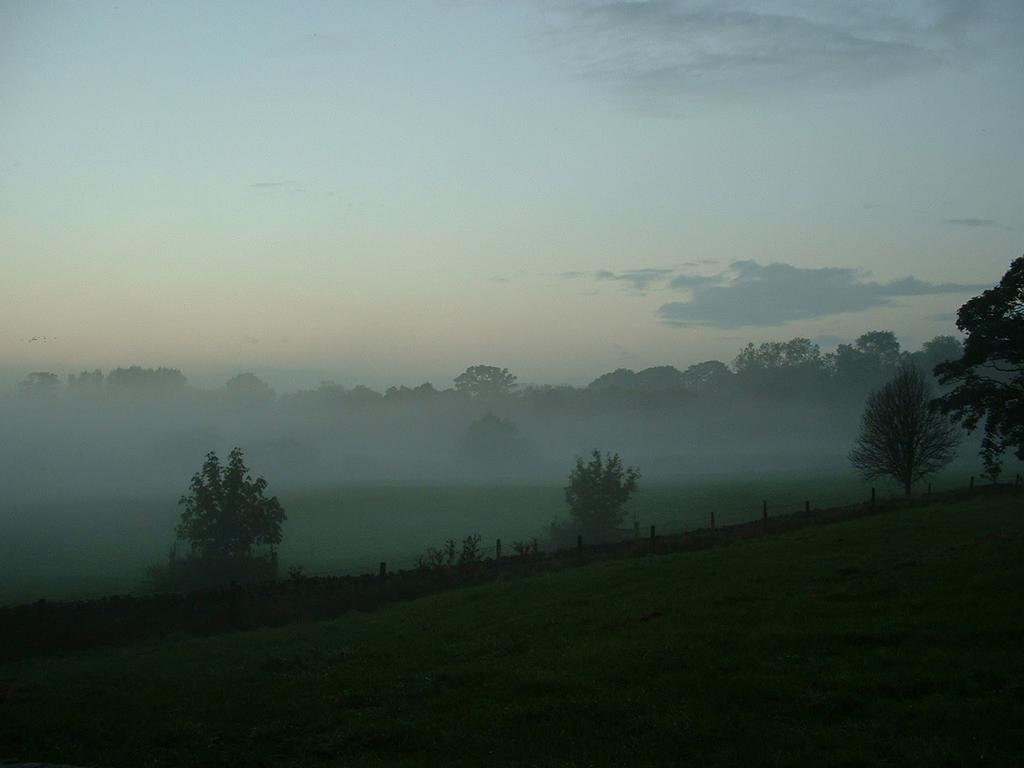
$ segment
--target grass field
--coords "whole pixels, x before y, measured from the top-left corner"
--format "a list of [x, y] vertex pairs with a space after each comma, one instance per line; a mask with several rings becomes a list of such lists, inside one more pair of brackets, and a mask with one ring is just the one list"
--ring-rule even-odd
[[[543, 547], [551, 521], [567, 518], [561, 484], [465, 485], [352, 485], [323, 488], [275, 489], [288, 513], [281, 553], [282, 574], [300, 564], [309, 575], [374, 572], [382, 559], [393, 569], [411, 567], [428, 546], [438, 546], [445, 540], [480, 533], [486, 553], [500, 537], [509, 552], [513, 541], [539, 537]], [[121, 498], [28, 504], [0, 504], [0, 605], [45, 599], [72, 599], [141, 591], [148, 566], [166, 561], [180, 510], [172, 493], [165, 498]], [[738, 478], [696, 478], [683, 482], [641, 482], [641, 490], [629, 504], [629, 526], [634, 512], [643, 526], [654, 524], [665, 533], [704, 527], [713, 511], [719, 525], [759, 518], [762, 499], [768, 499], [771, 514], [795, 511], [807, 500], [822, 508], [866, 499], [870, 488], [851, 474], [768, 473]], [[935, 488], [963, 485], [970, 470], [963, 469], [936, 480]], [[880, 494], [896, 493], [896, 489], [880, 485]]]
[[555, 574], [462, 589], [327, 622], [88, 652], [0, 666], [0, 757], [111, 766], [302, 765], [1020, 765], [1024, 760], [1024, 560], [1024, 522], [1019, 494], [912, 508], [698, 552], [603, 562]]

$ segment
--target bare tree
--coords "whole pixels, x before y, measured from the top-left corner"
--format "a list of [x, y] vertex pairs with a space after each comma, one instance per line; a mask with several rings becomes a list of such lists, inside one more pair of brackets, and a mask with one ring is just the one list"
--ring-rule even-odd
[[945, 467], [954, 458], [959, 439], [959, 430], [931, 406], [932, 395], [931, 388], [920, 369], [906, 362], [898, 370], [894, 377], [868, 397], [857, 442], [850, 454], [851, 463], [868, 479], [888, 476], [900, 481], [909, 497], [913, 483]]

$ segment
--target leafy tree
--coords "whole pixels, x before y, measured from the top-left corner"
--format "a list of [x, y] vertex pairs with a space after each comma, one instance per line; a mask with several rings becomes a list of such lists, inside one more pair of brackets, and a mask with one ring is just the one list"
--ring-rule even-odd
[[516, 385], [517, 377], [511, 374], [507, 368], [502, 368], [486, 365], [476, 365], [468, 368], [454, 380], [456, 390], [478, 397], [491, 397], [509, 394]]
[[636, 372], [631, 369], [623, 368], [619, 368], [613, 371], [603, 374], [588, 384], [589, 389], [597, 390], [620, 389], [626, 390], [635, 388]]
[[215, 452], [208, 453], [202, 469], [193, 476], [189, 492], [178, 501], [184, 508], [176, 532], [179, 540], [187, 542], [201, 557], [219, 560], [241, 560], [252, 557], [255, 546], [276, 547], [282, 540], [281, 524], [287, 517], [276, 497], [265, 498], [264, 493], [267, 483], [261, 476], [253, 480], [243, 460], [243, 451], [237, 447], [230, 452], [227, 466], [223, 468]]
[[998, 285], [969, 300], [958, 310], [957, 327], [966, 334], [962, 358], [937, 365], [935, 372], [942, 384], [956, 386], [938, 400], [938, 406], [969, 430], [974, 430], [984, 418], [984, 433], [981, 455], [990, 476], [997, 477], [1001, 469], [1001, 458], [1007, 449], [1013, 449], [1017, 458], [1024, 459], [1024, 256], [1013, 261]]
[[635, 372], [629, 369], [621, 368], [609, 373], [604, 374], [590, 383], [589, 388], [597, 390], [617, 389], [642, 392], [663, 392], [683, 389], [683, 374], [673, 366], [654, 366]]
[[955, 337], [948, 335], [941, 335], [923, 343], [921, 350], [912, 354], [911, 357], [918, 366], [930, 374], [939, 364], [949, 361], [959, 359], [963, 353], [963, 344]]
[[625, 503], [637, 489], [640, 472], [632, 467], [624, 467], [618, 454], [609, 454], [604, 458], [599, 450], [594, 450], [589, 463], [578, 457], [569, 477], [569, 485], [564, 489], [566, 501], [577, 524], [584, 530], [599, 534], [606, 534], [618, 526], [623, 520]]
[[839, 345], [833, 358], [836, 377], [841, 384], [855, 391], [863, 392], [875, 387], [892, 376], [899, 367], [903, 358], [898, 340], [892, 331], [870, 331], [857, 338], [853, 345], [845, 344]]
[[59, 377], [55, 374], [51, 372], [33, 372], [28, 374], [26, 378], [20, 382], [21, 391], [26, 395], [34, 397], [46, 397], [55, 394], [60, 381]]
[[904, 364], [890, 381], [869, 395], [862, 418], [860, 432], [850, 456], [851, 463], [868, 479], [889, 476], [901, 482], [908, 497], [914, 483], [948, 464], [954, 457], [959, 438], [956, 428], [931, 406], [932, 392], [924, 373], [913, 364]]
[[105, 381], [103, 373], [99, 368], [92, 371], [82, 371], [78, 374], [69, 374], [67, 381], [66, 389], [69, 394], [78, 397], [97, 397], [102, 393], [103, 387]]
[[737, 379], [748, 387], [761, 392], [806, 393], [816, 387], [827, 375], [825, 360], [818, 345], [805, 338], [798, 337], [786, 342], [766, 342], [759, 345], [748, 343], [735, 359], [734, 363]]
[[157, 399], [180, 394], [186, 390], [187, 380], [180, 370], [164, 367], [154, 369], [131, 366], [127, 368], [117, 368], [110, 371], [106, 378], [106, 386], [110, 390], [129, 399], [139, 399], [148, 398]]
[[269, 404], [277, 396], [271, 387], [251, 372], [237, 374], [225, 383], [225, 392], [229, 401], [242, 406], [259, 406]]
[[688, 367], [682, 374], [682, 384], [685, 389], [695, 392], [703, 392], [718, 388], [729, 382], [733, 374], [725, 363], [717, 360], [709, 360]]

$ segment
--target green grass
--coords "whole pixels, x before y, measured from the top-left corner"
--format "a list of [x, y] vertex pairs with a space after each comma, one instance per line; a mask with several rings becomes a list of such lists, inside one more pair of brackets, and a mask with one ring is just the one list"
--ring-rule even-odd
[[1024, 521], [1019, 494], [908, 509], [699, 552], [604, 562], [555, 574], [462, 589], [327, 622], [89, 652], [0, 666], [0, 757], [110, 766], [318, 765], [1020, 765], [1024, 760], [1024, 560]]
[[[300, 564], [308, 574], [323, 575], [372, 572], [383, 559], [391, 569], [409, 568], [428, 546], [440, 546], [444, 540], [480, 533], [485, 551], [490, 554], [495, 538], [502, 538], [509, 553], [512, 542], [537, 536], [544, 543], [551, 522], [568, 517], [561, 484], [434, 485], [370, 484], [315, 488], [270, 489], [280, 496], [288, 514], [281, 553], [282, 571]], [[148, 566], [165, 562], [180, 511], [173, 493], [165, 498], [131, 498], [26, 504], [0, 504], [0, 605], [45, 599], [62, 600], [141, 591]], [[847, 504], [867, 498], [870, 486], [851, 474], [771, 473], [741, 477], [694, 478], [684, 482], [641, 481], [641, 488], [629, 505], [627, 526], [635, 512], [643, 526], [654, 524], [665, 533], [705, 527], [712, 511], [720, 525], [760, 518], [762, 499], [768, 499], [770, 515], [798, 510], [807, 499], [819, 507]], [[971, 470], [960, 468], [935, 481], [935, 489], [965, 485]], [[882, 495], [896, 491], [890, 486], [879, 486]]]

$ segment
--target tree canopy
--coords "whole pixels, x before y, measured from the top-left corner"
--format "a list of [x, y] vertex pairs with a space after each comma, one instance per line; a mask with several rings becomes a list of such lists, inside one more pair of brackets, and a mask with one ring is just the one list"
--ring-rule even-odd
[[268, 546], [272, 549], [282, 541], [281, 525], [287, 515], [275, 496], [267, 498], [263, 495], [267, 484], [262, 477], [252, 478], [244, 462], [242, 449], [236, 447], [230, 452], [227, 466], [223, 468], [215, 452], [208, 453], [201, 470], [193, 475], [189, 492], [181, 497], [179, 504], [185, 506], [176, 530], [178, 539], [189, 543], [200, 556], [220, 559], [242, 559], [252, 556], [254, 546]]
[[488, 365], [475, 365], [468, 368], [461, 374], [454, 379], [455, 389], [477, 397], [488, 397], [509, 394], [516, 385], [517, 377], [511, 374], [507, 368], [500, 368]]
[[863, 415], [859, 435], [850, 456], [851, 462], [867, 479], [889, 476], [903, 485], [906, 494], [910, 495], [913, 484], [945, 466], [953, 459], [959, 438], [956, 428], [931, 406], [931, 388], [922, 371], [914, 365], [907, 363], [900, 367], [894, 377], [882, 387], [869, 395]]
[[984, 419], [984, 435], [980, 452], [990, 476], [997, 477], [1001, 469], [1003, 453], [1013, 449], [1017, 457], [1024, 460], [1024, 256], [1013, 261], [999, 284], [966, 302], [958, 311], [957, 327], [966, 334], [961, 358], [936, 365], [935, 372], [941, 383], [954, 386], [952, 390], [938, 399], [938, 406], [971, 431]]
[[599, 534], [606, 534], [618, 526], [623, 520], [625, 503], [637, 488], [640, 472], [632, 467], [624, 467], [620, 456], [616, 453], [603, 457], [600, 451], [594, 449], [590, 461], [584, 462], [583, 458], [577, 458], [575, 466], [569, 476], [569, 484], [565, 489], [565, 498], [575, 521], [582, 529]]

